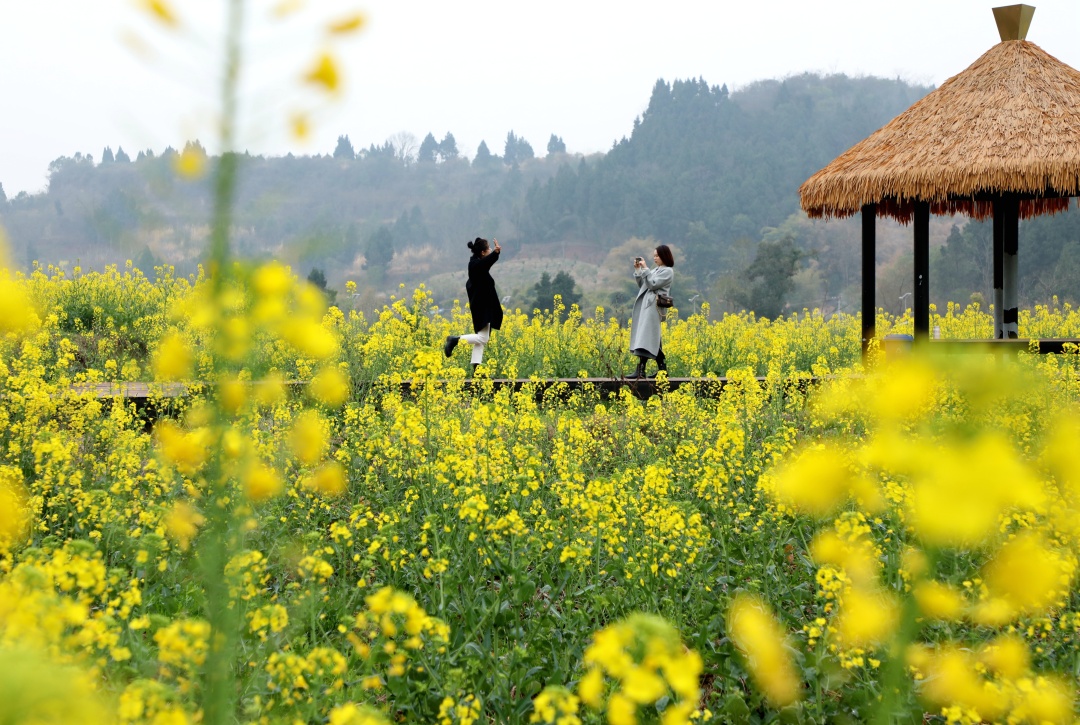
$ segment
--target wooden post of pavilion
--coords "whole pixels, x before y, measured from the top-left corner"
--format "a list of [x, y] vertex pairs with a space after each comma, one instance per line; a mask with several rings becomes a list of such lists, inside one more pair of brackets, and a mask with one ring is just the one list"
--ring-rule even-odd
[[[1002, 337], [1006, 339], [1018, 339], [1018, 247], [1019, 201], [1015, 194], [1005, 194], [1001, 202], [1000, 208], [1002, 218], [1001, 229], [1002, 266], [1001, 270], [1002, 286]], [[995, 219], [999, 209], [995, 209]]]
[[1004, 220], [1002, 205], [1000, 199], [996, 199], [993, 203], [993, 234], [992, 238], [993, 250], [993, 282], [994, 330], [993, 339], [1003, 339], [1003, 278], [1003, 256], [1004, 252], [1003, 239]]
[[861, 262], [862, 288], [861, 313], [862, 341], [862, 354], [865, 360], [871, 340], [875, 337], [876, 329], [876, 204], [867, 204], [862, 206], [862, 258]]
[[928, 341], [930, 328], [929, 321], [929, 227], [930, 205], [925, 201], [915, 201], [913, 223], [914, 231], [914, 252], [913, 299], [914, 339], [916, 343]]

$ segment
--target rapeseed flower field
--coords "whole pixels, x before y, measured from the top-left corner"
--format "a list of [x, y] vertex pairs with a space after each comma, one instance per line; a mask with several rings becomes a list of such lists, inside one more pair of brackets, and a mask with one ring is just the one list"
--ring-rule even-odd
[[[440, 340], [468, 321], [460, 304], [442, 318], [425, 289], [405, 291], [373, 317], [334, 307], [284, 267], [232, 265], [224, 275], [180, 279], [164, 266], [151, 281], [133, 268], [96, 271], [47, 269], [0, 276], [0, 704], [9, 722], [318, 723], [1074, 722], [1080, 639], [1080, 602], [1074, 593], [1080, 540], [1080, 418], [1077, 355], [1000, 357], [979, 354], [940, 359], [917, 352], [861, 362], [857, 318], [806, 313], [770, 322], [747, 315], [668, 317], [664, 334], [673, 376], [727, 377], [727, 386], [702, 396], [685, 387], [648, 398], [537, 384], [549, 377], [609, 377], [626, 365], [627, 330], [598, 311], [548, 317], [509, 313], [470, 389], [465, 357], [444, 358]], [[1021, 315], [1022, 335], [1075, 337], [1080, 318], [1070, 307], [1040, 307]], [[98, 398], [88, 383], [151, 381], [162, 394], [147, 412], [120, 398]], [[934, 318], [947, 338], [985, 334], [991, 319], [983, 310], [950, 308]], [[911, 320], [881, 315], [878, 331], [910, 331]], [[491, 384], [494, 377], [531, 378], [519, 391]], [[191, 386], [185, 398], [163, 395], [178, 380]]]

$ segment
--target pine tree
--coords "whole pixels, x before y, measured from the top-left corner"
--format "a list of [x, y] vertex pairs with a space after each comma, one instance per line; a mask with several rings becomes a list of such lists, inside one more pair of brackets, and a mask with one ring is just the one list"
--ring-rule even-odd
[[339, 135], [336, 146], [333, 153], [333, 158], [337, 159], [350, 160], [355, 159], [356, 155], [354, 148], [347, 135]]

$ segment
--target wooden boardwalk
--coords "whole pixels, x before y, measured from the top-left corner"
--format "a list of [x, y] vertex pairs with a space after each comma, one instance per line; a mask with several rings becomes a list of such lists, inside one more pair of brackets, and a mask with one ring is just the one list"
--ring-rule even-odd
[[[489, 390], [500, 391], [508, 388], [515, 392], [532, 388], [538, 400], [550, 395], [567, 394], [585, 389], [595, 390], [606, 396], [617, 395], [626, 387], [635, 397], [644, 399], [661, 392], [690, 387], [696, 395], [714, 397], [732, 382], [726, 377], [671, 378], [660, 385], [653, 379], [634, 380], [621, 378], [563, 378], [535, 380], [531, 379], [468, 379], [450, 384], [460, 384], [469, 394]], [[71, 389], [74, 394], [88, 394], [97, 398], [123, 399], [141, 405], [156, 401], [184, 398], [213, 385], [202, 383], [154, 383], [133, 381], [129, 382], [108, 382], [75, 384]], [[812, 377], [793, 379], [789, 384], [804, 390], [815, 381]], [[400, 391], [405, 395], [413, 395], [414, 381], [402, 381]], [[307, 385], [307, 381], [287, 381], [286, 386], [298, 391]], [[378, 388], [381, 384], [360, 383], [360, 389]], [[764, 386], [766, 379], [758, 376], [757, 382]], [[450, 381], [436, 381], [445, 386]]]

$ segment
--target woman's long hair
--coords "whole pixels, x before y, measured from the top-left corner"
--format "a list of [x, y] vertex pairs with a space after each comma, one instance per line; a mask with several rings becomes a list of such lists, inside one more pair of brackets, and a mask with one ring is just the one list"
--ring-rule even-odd
[[671, 249], [665, 244], [661, 244], [656, 247], [655, 250], [663, 265], [670, 268], [674, 268], [674, 258]]
[[489, 246], [488, 240], [478, 237], [474, 241], [466, 243], [468, 247], [471, 250], [474, 257], [481, 256], [484, 252], [488, 250]]

